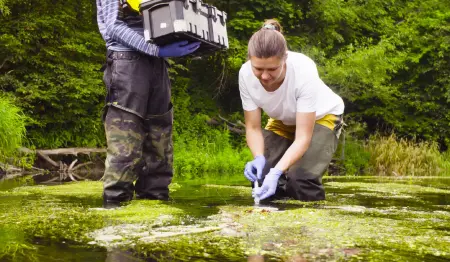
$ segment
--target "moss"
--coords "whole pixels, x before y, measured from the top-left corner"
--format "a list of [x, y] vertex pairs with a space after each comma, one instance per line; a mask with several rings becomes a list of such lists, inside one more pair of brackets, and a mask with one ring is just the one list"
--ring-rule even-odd
[[92, 241], [88, 233], [106, 226], [127, 223], [143, 223], [150, 224], [163, 214], [172, 215], [182, 215], [181, 210], [159, 201], [153, 201], [145, 200], [132, 202], [128, 205], [114, 210], [97, 209], [101, 204], [102, 182], [79, 182], [55, 186], [25, 186], [10, 191], [0, 192], [4, 196], [14, 194], [14, 197], [8, 197], [9, 204], [0, 205], [3, 219], [0, 225], [11, 223], [18, 224], [29, 238], [41, 240], [47, 242], [55, 242], [59, 243], [63, 241], [85, 243]]
[[135, 249], [135, 255], [153, 259], [160, 261], [242, 261], [245, 255], [243, 239], [234, 237], [225, 237], [212, 233], [206, 233], [208, 234], [183, 236], [175, 239], [165, 239], [150, 243], [137, 242]]
[[[6, 256], [32, 251], [34, 247], [29, 240], [33, 239], [47, 244], [64, 242], [97, 247], [116, 247], [133, 252], [138, 257], [161, 260], [230, 261], [243, 261], [247, 256], [262, 255], [269, 261], [289, 260], [295, 258], [304, 258], [310, 261], [340, 261], [344, 260], [383, 261], [417, 261], [450, 259], [449, 243], [450, 213], [446, 204], [432, 205], [427, 196], [432, 195], [446, 195], [450, 192], [443, 186], [439, 188], [424, 186], [420, 180], [416, 184], [403, 181], [381, 179], [381, 183], [334, 178], [326, 182], [326, 187], [329, 191], [327, 200], [318, 202], [277, 201], [270, 206], [255, 207], [250, 196], [250, 187], [207, 184], [190, 189], [182, 185], [176, 185], [172, 190], [174, 196], [183, 198], [189, 196], [188, 200], [167, 202], [140, 200], [114, 210], [100, 210], [102, 182], [82, 182], [53, 186], [26, 186], [7, 191], [0, 191], [0, 197], [7, 200], [0, 203], [0, 238], [10, 248], [0, 250]], [[191, 209], [197, 209], [209, 215], [198, 214]], [[17, 238], [1, 238], [12, 234]], [[201, 227], [207, 230], [199, 233]]]
[[397, 257], [396, 261], [410, 261], [412, 253], [419, 261], [428, 256], [449, 257], [448, 242], [441, 240], [446, 238], [446, 233], [438, 228], [444, 224], [449, 225], [450, 218], [449, 214], [419, 213], [397, 210], [400, 215], [394, 218], [378, 209], [365, 209], [361, 212], [356, 210], [302, 208], [284, 211], [270, 211], [263, 208], [253, 209], [235, 206], [227, 206], [222, 208], [223, 212], [230, 214], [235, 222], [241, 224], [247, 235], [246, 248], [248, 255], [255, 254], [269, 255], [283, 259], [299, 256], [313, 260], [327, 259], [338, 260], [346, 258], [352, 253], [351, 257], [382, 258], [387, 251], [405, 255], [405, 258]]
[[350, 189], [353, 191], [360, 191], [375, 192], [379, 193], [395, 195], [400, 194], [434, 193], [441, 194], [450, 194], [450, 190], [437, 188], [428, 186], [415, 185], [411, 184], [387, 183], [374, 183], [352, 182], [327, 182], [326, 184], [327, 188], [331, 188]]

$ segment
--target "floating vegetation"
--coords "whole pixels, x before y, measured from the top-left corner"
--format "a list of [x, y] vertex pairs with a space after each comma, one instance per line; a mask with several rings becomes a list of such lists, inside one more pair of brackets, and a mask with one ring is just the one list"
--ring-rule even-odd
[[448, 198], [436, 200], [429, 196], [447, 196], [450, 190], [401, 181], [383, 180], [379, 183], [346, 179], [325, 182], [328, 194], [327, 201], [305, 202], [290, 200], [279, 200], [269, 205], [254, 206], [250, 187], [218, 185], [191, 185], [177, 184], [171, 189], [174, 200], [168, 202], [145, 200], [135, 200], [120, 208], [109, 210], [101, 208], [102, 182], [81, 182], [52, 186], [24, 186], [0, 192], [0, 198], [7, 200], [0, 202], [0, 240], [5, 244], [0, 249], [0, 256], [8, 260], [22, 258], [25, 253], [36, 254], [37, 261], [42, 261], [34, 244], [37, 240], [42, 245], [67, 243], [93, 249], [104, 248], [106, 253], [117, 249], [132, 253], [137, 258], [160, 260], [233, 261], [251, 260], [257, 261], [395, 261], [449, 260], [450, 256], [449, 246], [450, 214]]

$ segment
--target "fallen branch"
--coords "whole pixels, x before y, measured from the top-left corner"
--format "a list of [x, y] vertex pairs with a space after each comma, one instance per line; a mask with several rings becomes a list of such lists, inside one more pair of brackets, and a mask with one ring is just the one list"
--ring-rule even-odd
[[58, 149], [40, 150], [36, 150], [36, 152], [47, 155], [73, 155], [77, 156], [79, 154], [101, 153], [106, 153], [106, 149], [102, 148], [62, 148]]
[[46, 154], [43, 153], [38, 150], [37, 152], [36, 150], [36, 154], [43, 159], [49, 163], [53, 166], [56, 167], [60, 167], [60, 164], [57, 163], [53, 160]]
[[181, 236], [188, 235], [206, 233], [216, 231], [218, 231], [222, 229], [221, 227], [207, 227], [203, 228], [198, 228], [190, 229], [189, 231], [181, 232], [155, 232], [155, 235], [150, 236], [141, 238], [140, 240], [146, 242], [150, 242], [161, 238], [165, 238], [177, 236]]
[[227, 126], [229, 131], [239, 134], [241, 134], [241, 135], [246, 133], [245, 130], [243, 130], [233, 127]]
[[85, 162], [87, 163], [80, 164], [74, 167], [71, 171], [74, 171], [82, 167], [92, 164], [94, 164], [94, 163], [90, 161], [91, 162]]
[[72, 172], [71, 175], [79, 180], [89, 180], [85, 178], [81, 176], [80, 176], [75, 173]]
[[233, 126], [235, 127], [240, 126], [245, 128], [245, 125], [240, 121], [237, 122], [239, 123], [234, 123], [226, 119], [220, 115], [219, 114], [219, 118], [228, 124]]
[[75, 159], [69, 166], [67, 171], [70, 172], [71, 172], [73, 168], [76, 163], [77, 161], [78, 163], [78, 159]]
[[[240, 135], [245, 134], [245, 125], [240, 121], [239, 121], [236, 123], [234, 123], [226, 119], [220, 115], [219, 114], [219, 119], [223, 121], [226, 125], [228, 130], [231, 132], [235, 133], [240, 134]], [[207, 123], [210, 125], [217, 126], [221, 124], [218, 120], [214, 118], [211, 118], [207, 120]], [[244, 129], [238, 128], [240, 127], [244, 127]]]

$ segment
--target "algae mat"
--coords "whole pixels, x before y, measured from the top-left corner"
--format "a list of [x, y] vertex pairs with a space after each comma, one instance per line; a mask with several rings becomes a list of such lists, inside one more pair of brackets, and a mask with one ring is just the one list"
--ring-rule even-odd
[[101, 208], [101, 182], [79, 182], [48, 186], [34, 184], [32, 179], [26, 178], [10, 187], [0, 187], [0, 255], [0, 261], [246, 261], [450, 261], [450, 178], [420, 178], [334, 177], [324, 179], [327, 191], [327, 201], [310, 203], [289, 200], [276, 202], [268, 206], [254, 206], [250, 195], [251, 189], [243, 183], [236, 183], [232, 185], [216, 184], [212, 181], [197, 181], [193, 183], [177, 182], [170, 187], [173, 200], [168, 202], [140, 200], [115, 210], [105, 210]]

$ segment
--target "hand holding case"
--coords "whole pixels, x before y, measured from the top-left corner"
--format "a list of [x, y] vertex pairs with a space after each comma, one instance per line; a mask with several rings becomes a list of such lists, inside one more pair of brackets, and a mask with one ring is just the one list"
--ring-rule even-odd
[[143, 0], [140, 5], [140, 10], [144, 19], [144, 36], [147, 42], [151, 42], [160, 46], [182, 40], [187, 40], [191, 42], [196, 41], [202, 42], [199, 49], [192, 54], [196, 56], [209, 53], [223, 49], [229, 48], [226, 26], [227, 14], [213, 6], [205, 4], [200, 0]]

